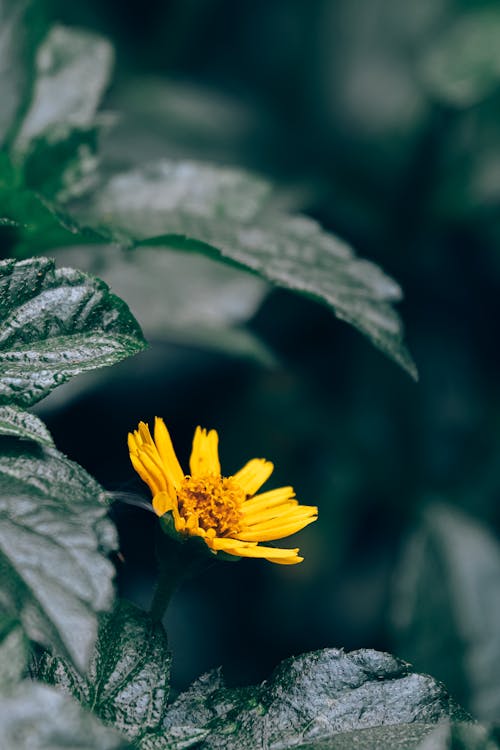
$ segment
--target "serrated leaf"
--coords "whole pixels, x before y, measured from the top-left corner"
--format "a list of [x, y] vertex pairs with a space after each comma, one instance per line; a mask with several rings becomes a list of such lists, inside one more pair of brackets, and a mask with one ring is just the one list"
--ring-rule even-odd
[[111, 614], [102, 616], [97, 644], [84, 677], [65, 661], [47, 655], [40, 664], [39, 675], [43, 680], [58, 686], [78, 699], [82, 705], [92, 710], [105, 722], [113, 725], [129, 739], [144, 748], [160, 747], [163, 737], [156, 737], [166, 714], [169, 689], [171, 656], [168, 648], [166, 635], [162, 625], [152, 621], [149, 615], [126, 601], [119, 601]]
[[91, 246], [58, 251], [57, 256], [58, 261], [98, 275], [127, 302], [149, 340], [173, 342], [253, 359], [267, 366], [276, 364], [272, 354], [248, 329], [242, 327], [256, 312], [270, 288], [260, 279], [224, 266], [200, 255], [158, 248], [141, 247], [136, 250], [124, 250], [115, 246]]
[[432, 93], [446, 103], [459, 107], [469, 107], [479, 102], [495, 90], [500, 80], [500, 49], [498, 43], [500, 31], [500, 10], [494, 5], [475, 9], [454, 18], [433, 41], [432, 45], [423, 56], [421, 63], [422, 78]]
[[47, 446], [54, 446], [52, 437], [45, 425], [38, 417], [15, 406], [0, 406], [0, 435], [17, 437], [23, 439], [37, 442]]
[[408, 541], [398, 568], [393, 598], [392, 620], [399, 653], [412, 660], [419, 669], [431, 671], [445, 681], [456, 697], [482, 719], [493, 720], [500, 715], [500, 644], [498, 636], [500, 629], [500, 546], [488, 529], [452, 507], [435, 504], [426, 508], [419, 525]]
[[130, 745], [112, 729], [104, 726], [90, 713], [84, 710], [74, 701], [49, 686], [27, 682], [22, 683], [13, 691], [0, 697], [0, 747], [4, 750], [88, 750], [132, 750]]
[[111, 293], [105, 283], [96, 278], [72, 269], [55, 269], [53, 261], [44, 257], [17, 262], [9, 260], [0, 263], [0, 403], [27, 406], [37, 402], [57, 386], [77, 374], [114, 363], [143, 349], [145, 345], [140, 329], [124, 302]]
[[85, 668], [97, 633], [97, 612], [107, 610], [112, 603], [114, 568], [105, 555], [117, 547], [116, 531], [106, 516], [103, 490], [83, 469], [52, 448], [8, 438], [0, 438], [0, 602], [4, 611], [19, 619], [28, 637], [66, 655], [80, 668]]
[[177, 163], [162, 161], [146, 168], [133, 170], [110, 179], [93, 197], [92, 204], [83, 211], [90, 225], [102, 225], [131, 233], [131, 237], [145, 244], [163, 244], [185, 250], [194, 250], [253, 271], [275, 284], [312, 296], [330, 307], [339, 318], [353, 325], [370, 338], [372, 342], [415, 377], [415, 367], [402, 342], [402, 323], [390, 304], [402, 298], [400, 287], [374, 264], [357, 258], [346, 244], [323, 231], [315, 221], [298, 216], [290, 216], [269, 210], [269, 184], [241, 172], [188, 162]]
[[96, 110], [109, 80], [113, 63], [113, 50], [111, 44], [103, 37], [94, 33], [56, 25], [50, 31], [37, 51], [35, 77], [31, 102], [20, 127], [13, 147], [18, 151], [26, 153], [34, 139], [46, 134], [53, 140], [66, 139], [74, 128], [85, 128], [93, 124]]
[[[379, 728], [379, 738], [383, 736], [383, 728], [388, 728], [387, 738], [393, 734], [395, 725], [431, 725], [449, 717], [464, 719], [468, 718], [464, 712], [454, 705], [444, 687], [429, 676], [412, 673], [407, 664], [390, 655], [368, 650], [357, 651], [347, 654], [337, 649], [326, 649], [286, 660], [276, 669], [269, 681], [255, 688], [226, 689], [219, 672], [213, 672], [201, 678], [172, 704], [164, 725], [166, 736], [178, 727], [206, 728], [210, 732], [199, 747], [214, 750], [237, 750], [254, 747], [282, 750], [304, 744], [335, 740], [339, 734], [350, 732], [353, 747], [360, 731]], [[418, 739], [423, 734], [413, 733]]]
[[0, 613], [0, 690], [3, 690], [20, 681], [22, 677], [27, 670], [27, 666], [29, 655], [28, 642], [22, 627], [18, 620], [5, 612]]

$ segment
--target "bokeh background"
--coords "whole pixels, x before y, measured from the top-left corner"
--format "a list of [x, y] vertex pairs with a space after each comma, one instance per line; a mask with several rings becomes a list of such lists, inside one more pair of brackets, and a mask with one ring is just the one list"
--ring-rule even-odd
[[[165, 303], [178, 308], [224, 306], [219, 315], [237, 323], [241, 335], [166, 335], [148, 319], [162, 300], [161, 287], [152, 298], [147, 274], [136, 298], [127, 297], [126, 268], [109, 279], [136, 313], [152, 344], [149, 351], [98, 376], [83, 377], [55, 393], [39, 406], [61, 450], [82, 464], [108, 488], [148, 494], [129, 466], [125, 440], [139, 420], [163, 415], [185, 463], [196, 424], [219, 429], [223, 467], [230, 474], [249, 458], [262, 455], [276, 462], [275, 483], [293, 484], [302, 502], [320, 505], [320, 520], [297, 536], [306, 561], [293, 569], [254, 561], [215, 565], [176, 593], [166, 620], [174, 656], [174, 685], [180, 690], [208, 668], [221, 664], [231, 685], [261, 681], [283, 657], [326, 646], [387, 649], [445, 680], [456, 698], [486, 718], [500, 715], [500, 555], [496, 546], [500, 527], [500, 364], [497, 328], [500, 310], [500, 4], [451, 0], [244, 0], [66, 1], [52, 0], [47, 7], [55, 20], [100, 31], [111, 39], [117, 51], [115, 77], [104, 106], [118, 117], [101, 142], [104, 165], [110, 171], [163, 157], [196, 159], [247, 168], [275, 181], [283, 205], [307, 213], [397, 279], [406, 293], [400, 309], [421, 378], [418, 385], [356, 333], [315, 302], [265, 286], [242, 273], [242, 287], [211, 262], [190, 270], [193, 286], [164, 288]], [[154, 518], [144, 511], [117, 502], [114, 510], [125, 562], [118, 562], [120, 590], [139, 604], [148, 606], [155, 574], [152, 545]]]

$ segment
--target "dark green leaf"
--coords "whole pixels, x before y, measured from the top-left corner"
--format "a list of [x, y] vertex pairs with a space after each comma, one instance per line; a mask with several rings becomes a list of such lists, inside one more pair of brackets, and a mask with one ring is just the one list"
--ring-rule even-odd
[[95, 184], [97, 180], [97, 167], [99, 162], [97, 156], [99, 128], [94, 126], [86, 129], [74, 129], [66, 138], [54, 140], [43, 137], [37, 138], [32, 145], [23, 170], [25, 183], [28, 188], [38, 191], [50, 199], [62, 203], [71, 198], [77, 198]]
[[399, 653], [412, 660], [419, 669], [431, 671], [444, 681], [456, 697], [482, 719], [492, 720], [500, 716], [500, 546], [486, 528], [453, 508], [436, 504], [427, 508], [417, 529], [408, 542], [399, 567], [394, 595], [393, 618]]
[[93, 124], [97, 108], [110, 77], [113, 61], [113, 51], [109, 42], [99, 35], [58, 25], [53, 27], [37, 51], [35, 78], [31, 102], [22, 122], [14, 144], [16, 150], [25, 153], [33, 140], [44, 135], [55, 141], [66, 138], [75, 129], [85, 128]]
[[[103, 231], [98, 232], [81, 226], [47, 199], [36, 193], [12, 183], [15, 178], [15, 172], [2, 172], [3, 165], [0, 153], [0, 233], [5, 226], [10, 233], [8, 249], [10, 254], [20, 258], [60, 246], [79, 244], [101, 243], [110, 241], [111, 235]], [[2, 185], [2, 176], [12, 182]]]
[[268, 366], [276, 364], [272, 354], [250, 331], [242, 326], [258, 309], [268, 291], [268, 286], [260, 279], [212, 261], [200, 255], [158, 248], [143, 247], [136, 250], [123, 250], [115, 246], [91, 246], [58, 251], [57, 256], [58, 261], [98, 275], [119, 295], [126, 300], [149, 340], [177, 342], [186, 345], [214, 349], [230, 355], [248, 357]]
[[76, 697], [82, 705], [91, 709], [105, 722], [112, 724], [128, 738], [145, 748], [159, 747], [164, 738], [155, 738], [165, 718], [169, 690], [171, 657], [167, 644], [167, 637], [161, 624], [154, 623], [149, 615], [126, 601], [117, 602], [114, 612], [102, 617], [97, 644], [84, 677], [64, 661], [48, 655], [41, 663], [39, 677], [52, 684], [56, 684]]
[[83, 213], [90, 225], [101, 224], [130, 233], [131, 237], [146, 244], [154, 243], [200, 252], [250, 270], [278, 285], [310, 295], [329, 306], [339, 318], [352, 324], [371, 339], [373, 343], [416, 377], [415, 367], [402, 342], [402, 323], [390, 304], [402, 298], [399, 286], [372, 263], [357, 258], [349, 247], [324, 231], [313, 220], [269, 211], [269, 185], [239, 171], [186, 162], [174, 163], [164, 161], [143, 169], [134, 170], [114, 177], [95, 194], [92, 203]]
[[31, 0], [0, 0], [0, 97], [2, 103], [0, 109], [0, 146], [4, 145], [22, 106], [28, 89], [31, 64], [32, 50], [42, 29], [39, 17], [39, 5]]
[[18, 682], [26, 672], [29, 654], [29, 645], [21, 625], [17, 619], [4, 612], [0, 613], [0, 690]]
[[53, 261], [43, 258], [17, 262], [8, 260], [0, 263], [0, 402], [26, 406], [37, 402], [57, 386], [79, 373], [112, 364], [143, 349], [145, 345], [140, 329], [124, 302], [111, 293], [103, 281], [72, 269], [55, 269]]
[[500, 747], [498, 740], [498, 733], [483, 726], [477, 724], [458, 722], [443, 722], [432, 730], [432, 732], [417, 745], [417, 750], [498, 750]]
[[4, 437], [0, 441], [0, 600], [2, 610], [19, 619], [28, 637], [51, 647], [68, 656], [81, 668], [86, 665], [97, 634], [97, 612], [108, 609], [113, 599], [113, 567], [105, 555], [117, 547], [115, 527], [106, 519], [105, 497], [101, 487], [80, 467], [52, 448]]
[[347, 747], [344, 740], [336, 735], [349, 733], [352, 748], [365, 731], [377, 729], [379, 746], [391, 747], [388, 742], [398, 734], [393, 725], [402, 725], [400, 736], [417, 740], [425, 733], [421, 725], [431, 725], [448, 717], [467, 720], [467, 715], [452, 702], [444, 687], [429, 676], [411, 673], [407, 664], [390, 655], [368, 650], [357, 651], [347, 654], [337, 649], [326, 649], [284, 661], [275, 671], [269, 681], [255, 688], [225, 689], [220, 673], [216, 672], [204, 676], [172, 704], [164, 726], [166, 737], [174, 730], [200, 727], [209, 729], [209, 734], [202, 744], [202, 748], [236, 750], [253, 747], [283, 749], [306, 743], [339, 740], [339, 747]]
[[444, 26], [442, 33], [435, 38], [432, 45], [423, 57], [421, 65], [423, 78], [432, 93], [449, 104], [459, 107], [468, 107], [480, 101], [495, 90], [500, 79], [500, 48], [498, 42], [500, 31], [500, 9], [493, 3], [491, 7], [471, 10]]
[[476, 724], [460, 722], [445, 722], [437, 724], [422, 724], [418, 723], [379, 727], [338, 734], [329, 740], [309, 743], [294, 747], [294, 750], [432, 750], [496, 750], [500, 747], [493, 733], [484, 727]]
[[25, 681], [19, 685], [15, 691], [1, 696], [0, 705], [0, 747], [4, 750], [77, 750], [132, 750], [131, 746], [112, 729], [104, 726], [90, 713], [84, 710], [73, 700], [50, 687]]
[[45, 425], [38, 417], [15, 406], [0, 406], [0, 435], [12, 436], [34, 441], [49, 446], [53, 446], [53, 439]]

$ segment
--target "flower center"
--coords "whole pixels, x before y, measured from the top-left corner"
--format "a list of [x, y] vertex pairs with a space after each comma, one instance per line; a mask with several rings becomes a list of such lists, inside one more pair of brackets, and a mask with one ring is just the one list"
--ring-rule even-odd
[[180, 515], [186, 520], [189, 529], [193, 524], [206, 531], [213, 530], [217, 537], [231, 535], [239, 531], [242, 516], [241, 508], [246, 496], [243, 490], [234, 479], [211, 474], [196, 477], [186, 476], [178, 492], [178, 507]]

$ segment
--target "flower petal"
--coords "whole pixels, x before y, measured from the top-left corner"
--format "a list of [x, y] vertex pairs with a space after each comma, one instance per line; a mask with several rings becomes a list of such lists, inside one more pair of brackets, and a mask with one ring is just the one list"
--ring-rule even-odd
[[173, 506], [172, 500], [168, 493], [163, 491], [154, 495], [152, 502], [153, 508], [156, 514], [161, 517], [166, 513], [172, 510]]
[[257, 495], [245, 501], [242, 507], [242, 511], [245, 515], [245, 519], [252, 515], [267, 511], [267, 510], [293, 500], [295, 496], [294, 488], [289, 486], [274, 489]]
[[278, 519], [274, 522], [274, 525], [268, 524], [266, 528], [252, 527], [247, 530], [243, 530], [237, 534], [237, 537], [243, 541], [251, 541], [260, 542], [271, 541], [284, 538], [299, 531], [316, 520], [317, 515], [312, 516], [300, 517], [293, 519], [286, 518], [282, 520]]
[[193, 477], [209, 474], [220, 475], [221, 471], [220, 463], [218, 453], [218, 433], [214, 430], [207, 431], [198, 426], [195, 431], [190, 460], [190, 472]]
[[130, 453], [130, 459], [135, 470], [141, 478], [150, 488], [152, 495], [154, 495], [166, 489], [162, 475], [158, 468], [145, 452], [141, 451], [140, 453]]
[[290, 501], [290, 502], [268, 510], [269, 511], [263, 511], [259, 517], [255, 516], [243, 517], [241, 526], [246, 530], [253, 531], [265, 530], [280, 523], [282, 524], [297, 521], [301, 519], [317, 518], [319, 509], [315, 506], [306, 506]]
[[251, 460], [232, 477], [241, 487], [247, 495], [254, 495], [267, 480], [273, 472], [274, 467], [273, 463], [261, 458]]
[[159, 417], [155, 417], [154, 437], [158, 453], [162, 461], [165, 473], [169, 478], [174, 487], [178, 487], [184, 478], [184, 473], [176, 456], [168, 430], [163, 420]]
[[298, 556], [299, 548], [291, 549], [275, 548], [260, 546], [254, 543], [242, 542], [234, 539], [217, 537], [212, 540], [206, 540], [207, 544], [215, 551], [221, 551], [241, 557], [263, 558], [275, 562], [285, 564], [292, 564], [300, 562], [304, 559]]

